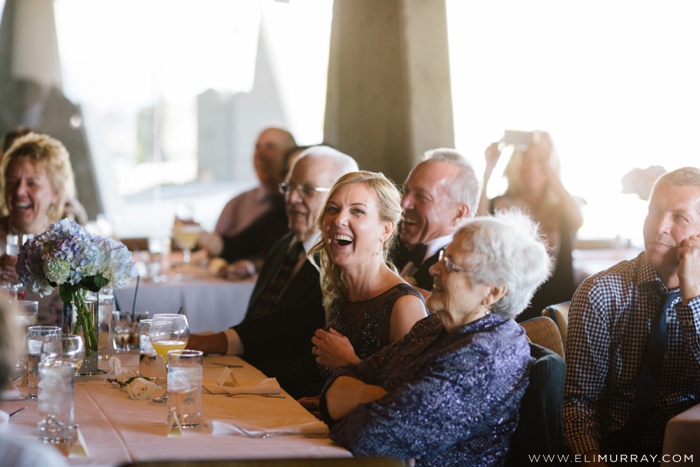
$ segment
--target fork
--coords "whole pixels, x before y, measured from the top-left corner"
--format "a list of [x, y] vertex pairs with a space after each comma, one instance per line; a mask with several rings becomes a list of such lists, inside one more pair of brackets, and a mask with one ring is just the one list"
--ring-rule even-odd
[[238, 430], [245, 435], [251, 438], [260, 439], [264, 439], [275, 436], [288, 435], [301, 435], [308, 438], [327, 438], [329, 434], [325, 433], [310, 433], [306, 434], [302, 433], [297, 433], [281, 431], [273, 431], [255, 432], [244, 429], [238, 425], [232, 424]]
[[283, 435], [287, 433], [280, 431], [271, 431], [255, 432], [244, 429], [237, 425], [232, 424], [235, 428], [245, 435], [251, 438], [260, 439], [265, 439], [274, 436]]
[[21, 412], [26, 409], [27, 409], [27, 406], [25, 406], [9, 414], [9, 417], [11, 417]]
[[232, 364], [227, 364], [216, 362], [204, 362], [204, 365], [210, 365], [221, 366], [227, 368], [244, 368], [244, 365]]
[[270, 398], [278, 398], [283, 399], [287, 397], [283, 395], [271, 394], [247, 393], [234, 393], [236, 394], [231, 394], [227, 395], [227, 397], [240, 396], [238, 395], [247, 396], [258, 396]]

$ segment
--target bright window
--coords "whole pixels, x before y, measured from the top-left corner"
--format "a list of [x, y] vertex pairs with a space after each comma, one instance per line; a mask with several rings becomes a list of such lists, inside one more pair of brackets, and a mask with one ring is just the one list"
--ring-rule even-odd
[[[550, 131], [561, 159], [564, 185], [571, 193], [583, 197], [589, 204], [584, 208], [585, 224], [579, 232], [580, 238], [625, 236], [640, 245], [646, 203], [631, 195], [620, 194], [622, 176], [633, 168], [660, 165], [670, 170], [689, 165], [698, 166], [698, 151], [693, 139], [700, 127], [700, 31], [696, 23], [700, 15], [700, 3], [688, 1], [659, 2], [617, 1], [560, 2], [551, 0], [509, 1], [477, 1], [447, 0], [448, 24], [455, 123], [456, 145], [482, 168], [484, 148], [501, 137], [505, 129]], [[491, 180], [495, 181], [501, 176], [498, 168]]]
[[296, 0], [292, 2], [211, 0], [57, 0], [54, 5], [65, 95], [82, 108], [91, 150], [95, 161], [106, 212], [113, 218], [121, 218], [118, 233], [123, 236], [143, 236], [167, 233], [171, 226], [176, 202], [185, 202], [194, 206], [195, 219], [211, 230], [225, 202], [237, 192], [255, 183], [251, 157], [258, 127], [248, 129], [240, 146], [237, 175], [224, 182], [209, 182], [198, 168], [198, 97], [209, 89], [228, 95], [251, 92], [255, 79], [259, 37], [263, 36], [266, 60], [279, 101], [281, 119], [295, 135], [299, 144], [319, 143], [322, 139], [332, 2], [327, 0]]

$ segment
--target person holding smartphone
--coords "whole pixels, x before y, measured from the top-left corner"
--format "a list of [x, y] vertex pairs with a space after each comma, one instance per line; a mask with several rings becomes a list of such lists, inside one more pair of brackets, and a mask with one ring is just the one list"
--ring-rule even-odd
[[504, 170], [504, 175], [508, 183], [506, 191], [502, 195], [488, 200], [486, 189], [492, 174], [501, 155], [501, 143], [492, 143], [485, 152], [486, 164], [481, 198], [478, 211], [479, 215], [515, 207], [523, 208], [537, 222], [546, 238], [554, 269], [551, 277], [535, 294], [528, 308], [518, 317], [518, 321], [523, 321], [540, 315], [542, 310], [549, 305], [571, 300], [576, 287], [574, 282], [572, 256], [573, 245], [577, 231], [583, 223], [583, 219], [578, 201], [566, 190], [559, 177], [560, 162], [550, 136], [547, 132], [507, 132], [503, 142], [515, 146], [512, 155]]

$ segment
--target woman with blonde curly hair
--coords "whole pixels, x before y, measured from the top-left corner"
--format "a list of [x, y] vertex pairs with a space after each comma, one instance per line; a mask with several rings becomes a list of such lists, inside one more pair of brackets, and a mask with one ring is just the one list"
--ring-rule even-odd
[[[5, 244], [8, 233], [21, 237], [25, 235], [39, 235], [64, 216], [64, 208], [68, 200], [75, 198], [75, 186], [73, 172], [68, 152], [61, 142], [46, 135], [31, 132], [23, 136], [17, 137], [2, 158], [0, 181], [3, 189], [2, 206], [4, 217], [0, 217], [0, 247], [3, 253], [0, 257], [0, 273], [4, 283], [18, 283], [18, 278], [14, 269], [17, 260], [16, 256], [5, 254]], [[40, 301], [39, 320], [41, 324], [58, 324], [60, 320], [60, 305], [55, 305], [50, 297]]]
[[37, 234], [43, 232], [50, 225], [63, 217], [66, 201], [75, 195], [75, 188], [73, 172], [68, 152], [61, 142], [47, 135], [30, 133], [16, 139], [2, 159], [3, 211], [8, 217], [0, 219], [0, 228], [10, 233], [21, 234]]
[[312, 339], [317, 362], [325, 368], [322, 372], [352, 363], [357, 363], [389, 344], [402, 338], [416, 322], [428, 315], [422, 295], [404, 281], [387, 258], [402, 214], [401, 197], [396, 187], [381, 173], [361, 171], [347, 174], [338, 180], [331, 190], [317, 222], [323, 237], [309, 254], [318, 253], [322, 288], [327, 316], [326, 330], [319, 329]]

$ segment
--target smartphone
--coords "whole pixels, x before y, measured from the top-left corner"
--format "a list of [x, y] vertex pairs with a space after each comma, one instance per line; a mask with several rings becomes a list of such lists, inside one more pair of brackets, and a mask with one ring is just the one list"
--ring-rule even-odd
[[503, 139], [503, 143], [507, 145], [511, 144], [522, 150], [526, 150], [533, 142], [534, 134], [533, 132], [520, 131], [512, 130], [505, 130]]

